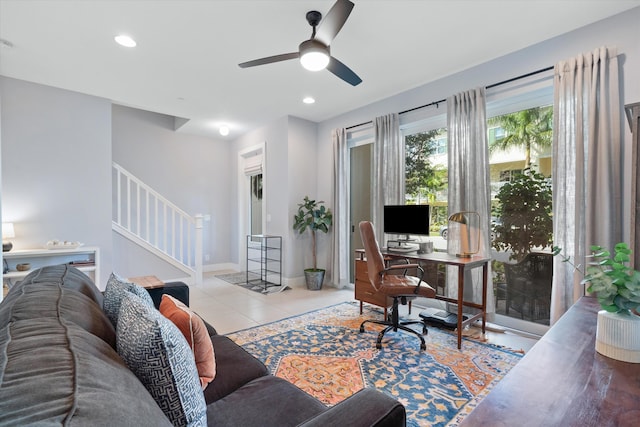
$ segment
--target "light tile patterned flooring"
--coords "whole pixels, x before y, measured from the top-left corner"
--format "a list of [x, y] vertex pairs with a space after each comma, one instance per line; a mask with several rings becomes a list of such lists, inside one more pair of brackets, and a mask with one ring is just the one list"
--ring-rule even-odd
[[[215, 277], [216, 274], [230, 273], [228, 271], [206, 273], [202, 285], [190, 287], [190, 306], [195, 311], [221, 334], [225, 334], [271, 322], [346, 301], [355, 301], [353, 289], [345, 289], [341, 290], [325, 285], [320, 291], [310, 291], [303, 287], [296, 287], [278, 293], [262, 294], [225, 282]], [[510, 332], [494, 332], [488, 331], [486, 335], [488, 342], [508, 347], [517, 350], [521, 349], [527, 351], [535, 344], [536, 340], [518, 335]], [[421, 308], [414, 306], [411, 317], [416, 317]], [[401, 315], [407, 316], [406, 306], [402, 306]]]

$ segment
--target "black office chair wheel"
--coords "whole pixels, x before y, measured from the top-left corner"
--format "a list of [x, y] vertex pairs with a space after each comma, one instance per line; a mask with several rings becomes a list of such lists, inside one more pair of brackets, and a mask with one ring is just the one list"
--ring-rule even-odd
[[426, 351], [426, 344], [423, 342], [421, 342], [420, 348], [422, 351]]
[[380, 343], [376, 343], [376, 349], [380, 350], [382, 348], [382, 344]]
[[365, 332], [364, 325], [361, 325], [359, 331], [360, 333], [364, 333]]

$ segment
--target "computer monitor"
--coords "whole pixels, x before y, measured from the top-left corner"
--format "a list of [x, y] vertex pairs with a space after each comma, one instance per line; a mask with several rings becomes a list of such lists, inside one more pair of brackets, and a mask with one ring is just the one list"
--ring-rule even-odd
[[384, 225], [383, 229], [384, 233], [392, 234], [405, 235], [408, 241], [410, 235], [430, 235], [430, 205], [386, 205], [384, 208]]

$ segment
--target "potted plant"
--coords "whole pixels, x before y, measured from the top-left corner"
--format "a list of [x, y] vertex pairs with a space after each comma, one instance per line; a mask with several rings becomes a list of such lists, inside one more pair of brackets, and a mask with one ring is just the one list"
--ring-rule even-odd
[[581, 283], [589, 285], [586, 291], [596, 293], [602, 309], [598, 314], [596, 338], [596, 350], [603, 355], [618, 360], [635, 363], [640, 363], [640, 318], [637, 314], [640, 307], [640, 273], [628, 266], [632, 250], [624, 243], [618, 243], [614, 249], [614, 256], [607, 250], [600, 246], [591, 246], [593, 262], [587, 267], [586, 274]]
[[312, 250], [313, 268], [304, 269], [305, 277], [308, 289], [313, 290], [320, 290], [324, 279], [325, 269], [317, 269], [316, 238], [316, 231], [327, 233], [332, 223], [332, 215], [331, 210], [326, 208], [323, 204], [325, 202], [312, 200], [305, 196], [303, 202], [299, 204], [297, 213], [294, 217], [293, 229], [302, 234], [308, 229], [311, 231], [312, 241]]

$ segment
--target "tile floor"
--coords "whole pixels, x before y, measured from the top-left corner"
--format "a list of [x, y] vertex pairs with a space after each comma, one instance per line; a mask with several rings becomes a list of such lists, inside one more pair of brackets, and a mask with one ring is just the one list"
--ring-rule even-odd
[[[190, 287], [190, 307], [209, 323], [214, 326], [219, 333], [225, 334], [271, 322], [346, 301], [354, 301], [354, 291], [350, 289], [339, 290], [325, 285], [321, 291], [310, 291], [303, 287], [295, 287], [279, 293], [261, 294], [223, 281], [215, 277], [216, 274], [230, 273], [228, 271], [206, 273], [202, 285]], [[524, 337], [509, 331], [488, 331], [486, 335], [487, 341], [499, 345], [503, 345], [516, 350], [522, 349], [526, 352], [536, 343], [535, 339]], [[421, 309], [414, 304], [411, 317], [416, 317]], [[407, 316], [406, 307], [402, 307], [401, 315]]]

